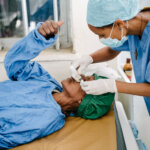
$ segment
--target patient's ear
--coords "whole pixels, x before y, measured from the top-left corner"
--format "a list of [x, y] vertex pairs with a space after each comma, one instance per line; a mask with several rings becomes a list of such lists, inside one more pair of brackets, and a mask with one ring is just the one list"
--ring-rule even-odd
[[125, 22], [119, 19], [118, 18], [115, 22], [115, 25], [120, 29], [124, 27], [125, 26]]

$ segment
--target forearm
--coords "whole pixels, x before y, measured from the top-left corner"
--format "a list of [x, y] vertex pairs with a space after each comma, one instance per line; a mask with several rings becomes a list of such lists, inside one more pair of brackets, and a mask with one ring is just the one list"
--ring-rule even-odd
[[36, 29], [29, 33], [27, 36], [23, 38], [15, 44], [14, 45], [8, 52], [5, 58], [5, 63], [6, 61], [7, 65], [11, 64], [15, 62], [25, 62], [29, 61], [37, 56], [43, 50], [47, 48], [52, 45], [56, 41], [57, 37], [57, 36], [48, 40], [46, 40], [44, 36], [43, 36], [38, 32], [38, 28], [42, 25], [39, 23], [36, 28]]
[[124, 82], [116, 81], [116, 85], [117, 87], [118, 93], [123, 93], [135, 95], [141, 96], [150, 97], [150, 84], [148, 83], [128, 83]]
[[14, 79], [15, 76], [24, 72], [25, 68], [27, 68], [26, 71], [29, 72], [32, 70], [32, 65], [29, 64], [30, 60], [34, 58], [39, 55], [39, 54], [43, 49], [47, 48], [55, 42], [57, 37], [52, 38], [48, 40], [46, 40], [38, 31], [38, 27], [41, 25], [39, 24], [36, 28], [36, 29], [31, 32], [24, 38], [18, 42], [10, 49], [5, 58], [4, 64], [5, 62], [5, 68], [10, 79]]
[[93, 59], [94, 63], [108, 61], [116, 57], [120, 52], [112, 50], [110, 47], [105, 47], [91, 54], [91, 56]]

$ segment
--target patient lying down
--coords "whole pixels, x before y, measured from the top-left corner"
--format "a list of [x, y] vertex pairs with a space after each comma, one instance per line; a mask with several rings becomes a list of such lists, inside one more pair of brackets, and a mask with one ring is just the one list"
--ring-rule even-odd
[[[35, 61], [30, 64], [30, 60], [38, 56], [41, 51], [47, 48], [53, 44], [57, 40], [57, 35], [47, 39], [40, 33], [38, 29], [43, 25], [38, 24], [35, 30], [31, 32], [24, 38], [15, 44], [9, 51], [6, 56], [4, 61], [7, 74], [10, 80], [0, 82], [0, 149], [7, 149], [15, 147], [22, 144], [28, 143], [38, 138], [41, 138], [55, 132], [63, 127], [65, 123], [65, 117], [71, 113], [73, 113], [77, 116], [80, 116], [86, 119], [95, 119], [106, 114], [109, 110], [114, 99], [114, 95], [107, 94], [98, 96], [89, 95], [85, 95], [81, 88], [79, 83], [75, 82], [71, 77], [67, 79], [62, 81], [62, 87], [40, 64]], [[95, 75], [90, 77], [84, 78], [84, 80], [91, 80], [99, 78]]]
[[[62, 84], [63, 90], [61, 93], [57, 93], [53, 94], [53, 96], [57, 103], [60, 104], [61, 107], [64, 114], [68, 115], [71, 113], [72, 113], [85, 119], [96, 119], [104, 115], [110, 110], [112, 103], [114, 99], [114, 95], [113, 93], [109, 93], [101, 95], [91, 95], [85, 94], [85, 93], [81, 88], [80, 83], [76, 82], [73, 78], [69, 78], [67, 79], [62, 81]], [[99, 77], [95, 74], [92, 76], [84, 77], [83, 75], [82, 78], [85, 82], [86, 81], [96, 80], [100, 78], [105, 78], [103, 77]]]

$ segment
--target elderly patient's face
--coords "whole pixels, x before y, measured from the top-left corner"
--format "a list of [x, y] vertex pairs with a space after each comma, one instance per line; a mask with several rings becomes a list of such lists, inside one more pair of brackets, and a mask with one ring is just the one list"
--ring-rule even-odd
[[[58, 95], [54, 95], [53, 94], [54, 98], [61, 107], [62, 108], [62, 112], [66, 114], [67, 115], [71, 113], [72, 112], [76, 112], [78, 107], [85, 96], [85, 92], [81, 89], [80, 83], [76, 82], [73, 78], [67, 78], [67, 79], [62, 81], [61, 83], [62, 83], [63, 90], [62, 92], [57, 94]], [[89, 76], [91, 77], [82, 77], [83, 80], [86, 81], [94, 80], [94, 76]]]
[[[85, 93], [81, 88], [80, 83], [75, 81], [73, 78], [67, 78], [67, 79], [62, 81], [63, 92], [67, 92], [65, 93], [70, 97], [74, 99], [78, 99], [82, 100], [84, 98], [85, 94]], [[85, 81], [89, 81], [94, 80], [94, 76], [90, 76], [88, 77], [83, 77], [81, 78]]]

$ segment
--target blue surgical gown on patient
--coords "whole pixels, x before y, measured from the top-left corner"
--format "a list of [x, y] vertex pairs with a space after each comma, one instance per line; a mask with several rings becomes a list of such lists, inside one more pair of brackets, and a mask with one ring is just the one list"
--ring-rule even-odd
[[36, 62], [30, 63], [30, 60], [36, 57], [43, 49], [47, 48], [54, 43], [57, 38], [57, 36], [48, 40], [46, 40], [38, 31], [39, 24], [36, 29], [29, 33], [30, 34], [15, 44], [9, 51], [5, 58], [5, 66], [8, 76], [10, 80], [5, 81], [0, 83], [0, 149], [16, 147], [16, 146], [33, 141], [34, 139], [43, 137], [48, 135], [60, 129], [64, 126], [65, 120], [65, 115], [61, 112], [61, 108], [52, 97], [52, 91], [55, 89], [62, 92], [62, 88], [56, 80], [50, 76], [48, 72], [41, 67], [41, 65]]
[[[136, 80], [137, 83], [150, 83], [150, 22], [148, 22], [147, 26], [146, 26], [142, 36], [140, 40], [139, 36], [134, 35], [130, 35], [129, 34], [128, 39], [121, 47], [115, 48], [112, 49], [119, 51], [130, 51], [131, 56]], [[150, 113], [150, 97], [144, 97], [149, 113]], [[137, 59], [135, 59], [136, 57], [136, 50], [137, 52]]]

